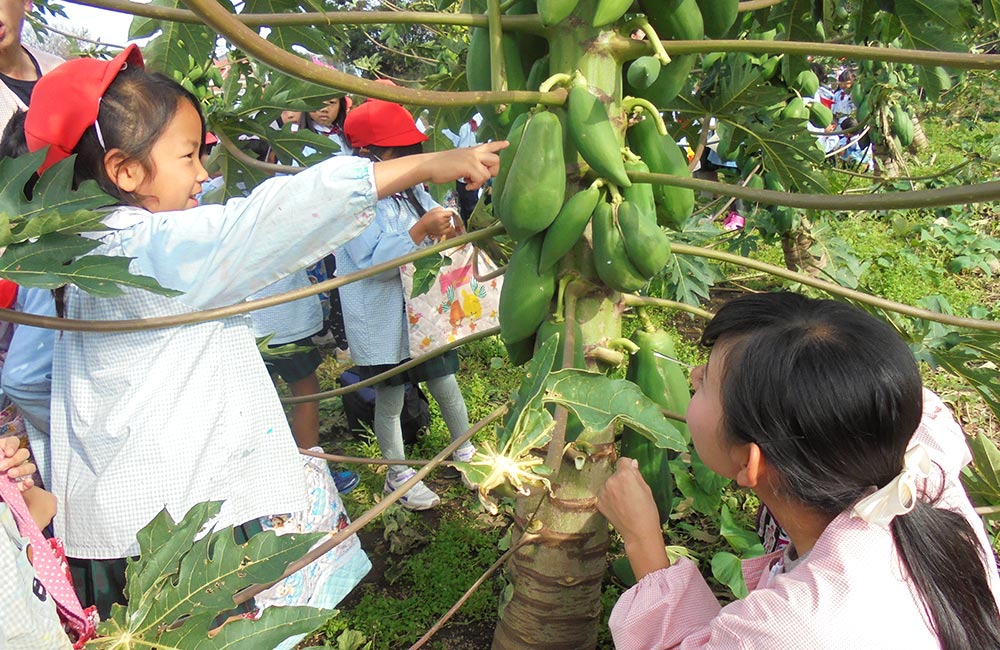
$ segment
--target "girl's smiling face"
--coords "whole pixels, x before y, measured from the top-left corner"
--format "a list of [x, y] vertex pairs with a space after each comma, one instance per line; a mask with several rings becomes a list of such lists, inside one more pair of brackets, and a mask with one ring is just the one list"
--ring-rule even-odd
[[137, 162], [127, 163], [117, 176], [117, 183], [123, 190], [134, 193], [140, 197], [142, 207], [152, 212], [183, 210], [197, 206], [196, 196], [201, 190], [201, 184], [209, 177], [199, 157], [202, 144], [202, 123], [198, 112], [189, 101], [180, 100], [177, 110], [160, 137], [151, 148], [147, 173]]

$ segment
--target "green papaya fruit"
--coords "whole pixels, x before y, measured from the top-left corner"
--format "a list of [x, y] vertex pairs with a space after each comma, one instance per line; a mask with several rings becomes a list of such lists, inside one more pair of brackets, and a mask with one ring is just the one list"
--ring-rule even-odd
[[696, 0], [639, 0], [639, 5], [662, 40], [701, 40], [705, 35], [704, 21]]
[[809, 107], [809, 121], [814, 127], [821, 128], [825, 128], [831, 124], [833, 120], [832, 110], [818, 101], [813, 101]]
[[569, 133], [581, 156], [596, 174], [622, 187], [628, 187], [631, 183], [625, 172], [621, 151], [621, 143], [609, 118], [606, 105], [584, 83], [576, 83], [570, 90], [567, 102], [567, 121]]
[[[467, 52], [466, 73], [467, 87], [472, 91], [488, 91], [492, 89], [492, 81], [490, 64], [491, 56], [489, 45], [489, 31], [482, 28], [472, 28], [470, 35], [470, 44]], [[524, 90], [526, 86], [526, 79], [518, 43], [512, 35], [503, 34], [502, 48], [507, 80], [507, 90]], [[496, 107], [492, 105], [477, 105], [478, 109], [486, 121], [498, 127], [509, 128], [517, 116], [526, 112], [529, 107], [525, 104], [510, 104], [501, 113], [497, 113]]]
[[592, 187], [576, 193], [567, 200], [552, 223], [545, 231], [540, 257], [539, 268], [540, 272], [546, 272], [552, 269], [572, 248], [582, 236], [600, 199], [600, 188]]
[[513, 343], [533, 336], [538, 328], [550, 312], [550, 305], [555, 289], [555, 272], [538, 273], [538, 265], [543, 238], [539, 235], [522, 242], [513, 252], [509, 261], [498, 305], [501, 338], [506, 342]]
[[646, 285], [646, 280], [631, 262], [626, 251], [621, 231], [616, 221], [611, 204], [601, 201], [594, 212], [592, 220], [593, 258], [596, 271], [601, 280], [611, 288], [618, 291], [630, 293], [638, 290]]
[[914, 132], [912, 121], [907, 112], [898, 104], [894, 104], [891, 111], [892, 120], [891, 127], [893, 133], [898, 138], [900, 143], [903, 147], [907, 147], [913, 142]]
[[[650, 119], [643, 119], [629, 128], [627, 136], [631, 149], [640, 156], [651, 172], [691, 178], [685, 154], [677, 145], [669, 134], [662, 136], [658, 133], [655, 123]], [[670, 185], [654, 184], [652, 188], [656, 207], [656, 219], [660, 225], [680, 231], [694, 210], [695, 200], [693, 190]]]
[[511, 342], [502, 340], [510, 362], [515, 366], [520, 366], [532, 359], [535, 347], [535, 336], [531, 335], [523, 339]]
[[819, 88], [820, 82], [817, 75], [811, 70], [803, 70], [797, 76], [792, 85], [792, 87], [800, 93], [804, 97], [814, 97]]
[[531, 113], [524, 113], [516, 118], [506, 137], [509, 146], [499, 152], [500, 166], [492, 185], [492, 203], [494, 208], [499, 204], [514, 157], [520, 145], [526, 125], [531, 117]]
[[633, 0], [597, 0], [594, 16], [592, 22], [593, 27], [602, 27], [610, 24], [616, 21], [623, 16], [632, 5]]
[[[638, 330], [631, 337], [640, 349], [630, 358], [626, 378], [637, 384], [644, 394], [663, 408], [681, 415], [685, 415], [690, 397], [687, 380], [678, 364], [663, 357], [675, 358], [674, 344], [670, 335], [663, 331], [649, 332]], [[656, 447], [654, 443], [629, 427], [624, 427], [621, 442], [621, 455], [637, 460], [640, 472], [652, 491], [662, 523], [666, 521], [672, 509], [673, 499], [673, 477], [668, 464], [674, 453], [668, 450]], [[683, 423], [674, 422], [686, 438], [691, 437]]]
[[793, 97], [786, 105], [781, 114], [782, 119], [788, 120], [803, 121], [807, 120], [810, 116], [810, 112], [800, 97]]
[[[622, 193], [625, 199], [633, 203], [641, 212], [651, 215], [655, 215], [655, 199], [653, 193], [653, 186], [648, 183], [643, 183], [633, 182], [629, 188], [623, 188]], [[638, 159], [633, 161], [626, 161], [625, 166], [627, 172], [640, 172], [647, 173], [650, 171], [647, 165], [642, 160]]]
[[573, 12], [579, 3], [579, 0], [538, 0], [537, 4], [537, 8], [540, 19], [544, 26], [551, 26], [563, 21]]
[[656, 80], [660, 73], [662, 65], [659, 59], [654, 56], [644, 56], [638, 58], [631, 62], [626, 71], [626, 77], [630, 85], [635, 88], [644, 90], [649, 88]]
[[541, 58], [537, 59], [531, 67], [526, 82], [526, 89], [530, 90], [537, 91], [541, 83], [550, 76], [549, 55], [546, 55]]
[[557, 115], [549, 111], [543, 111], [534, 115], [527, 123], [518, 149], [513, 158], [496, 210], [499, 218], [514, 239], [520, 241], [544, 230], [554, 221], [565, 200], [566, 174], [563, 147], [562, 125]]
[[[675, 98], [690, 80], [690, 73], [696, 61], [697, 55], [678, 55], [673, 57], [669, 64], [662, 66], [655, 80], [646, 88], [642, 88], [635, 85], [626, 77], [625, 89], [628, 94], [648, 100], [656, 106], [664, 106]], [[628, 67], [630, 71], [635, 62]]]
[[650, 278], [663, 269], [671, 258], [670, 239], [657, 223], [653, 212], [645, 213], [639, 210], [636, 205], [626, 200], [618, 205], [617, 217], [628, 257], [638, 272], [645, 278]]
[[713, 39], [720, 39], [724, 37], [737, 19], [739, 0], [696, 0], [703, 20], [705, 35]]

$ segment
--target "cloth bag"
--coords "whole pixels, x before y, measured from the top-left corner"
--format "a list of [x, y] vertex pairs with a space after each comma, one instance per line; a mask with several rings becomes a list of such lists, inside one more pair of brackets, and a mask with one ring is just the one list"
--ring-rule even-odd
[[412, 262], [399, 267], [408, 322], [410, 358], [426, 354], [456, 340], [499, 325], [498, 307], [503, 277], [492, 277], [498, 269], [495, 263], [484, 253], [469, 243], [447, 251], [447, 259], [437, 271], [427, 291], [421, 294], [421, 287], [425, 282], [417, 282], [417, 268]]
[[[30, 514], [16, 483], [5, 476], [0, 476], [0, 556], [0, 585], [4, 585], [0, 620], [5, 620], [4, 629], [0, 634], [0, 643], [5, 639], [15, 648], [30, 648], [43, 639], [47, 648], [82, 648], [95, 634], [97, 616], [95, 607], [85, 609], [81, 606], [71, 582], [64, 552], [60, 540], [46, 540]], [[30, 564], [28, 558], [28, 546], [32, 549]], [[23, 646], [19, 640], [30, 638]]]

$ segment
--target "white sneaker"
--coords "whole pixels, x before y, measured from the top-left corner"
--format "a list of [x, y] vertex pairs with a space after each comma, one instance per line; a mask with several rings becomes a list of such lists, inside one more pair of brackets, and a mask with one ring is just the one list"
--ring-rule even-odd
[[[467, 442], [456, 450], [452, 455], [453, 460], [457, 462], [463, 462], [467, 463], [471, 461], [476, 452], [476, 448], [472, 443]], [[471, 482], [465, 473], [459, 472], [463, 483], [467, 488], [473, 490], [477, 488], [477, 484]]]
[[[420, 481], [412, 487], [399, 499], [399, 503], [404, 507], [411, 510], [426, 510], [434, 507], [440, 503], [440, 497]], [[384, 487], [384, 493], [388, 495], [412, 477], [417, 472], [410, 467], [398, 472], [388, 472]]]

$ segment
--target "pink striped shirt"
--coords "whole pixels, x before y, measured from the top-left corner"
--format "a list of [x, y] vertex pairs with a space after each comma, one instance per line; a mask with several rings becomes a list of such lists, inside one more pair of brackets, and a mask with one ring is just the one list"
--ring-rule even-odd
[[[940, 644], [925, 615], [921, 601], [908, 580], [890, 532], [853, 517], [848, 510], [831, 522], [808, 555], [786, 574], [780, 571], [781, 551], [743, 562], [743, 573], [751, 592], [747, 597], [721, 607], [693, 562], [683, 558], [670, 567], [647, 575], [618, 599], [609, 622], [617, 650], [647, 650], [667, 648], [802, 650], [940, 650]], [[946, 486], [941, 505], [962, 513], [970, 521], [986, 553], [994, 597], [1000, 604], [1000, 581], [994, 556], [982, 524], [959, 481], [959, 471], [972, 459], [961, 429], [939, 397], [925, 389], [923, 419], [910, 444], [923, 443], [942, 470]]]

